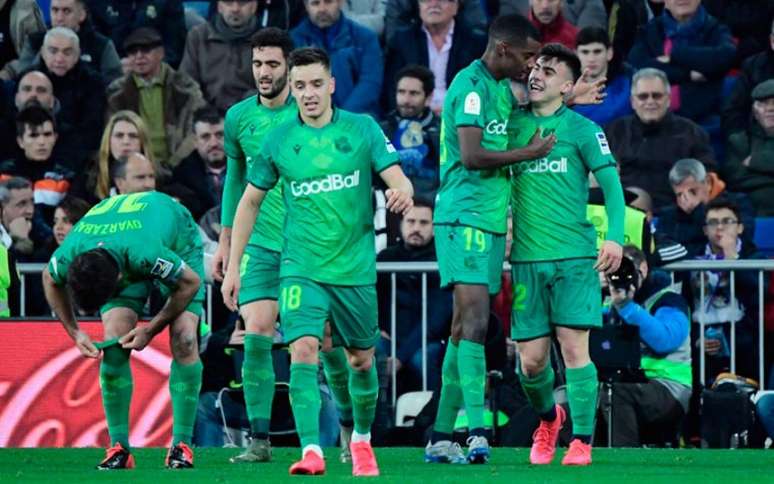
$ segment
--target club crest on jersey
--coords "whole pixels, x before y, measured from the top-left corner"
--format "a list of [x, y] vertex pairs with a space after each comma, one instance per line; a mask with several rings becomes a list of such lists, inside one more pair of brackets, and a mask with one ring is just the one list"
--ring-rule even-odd
[[467, 94], [464, 101], [463, 110], [465, 114], [477, 116], [481, 114], [481, 100], [479, 94], [476, 92], [471, 92]]
[[170, 274], [174, 266], [174, 263], [170, 261], [161, 258], [157, 258], [153, 267], [150, 272], [151, 275], [156, 276], [160, 278], [167, 278]]
[[600, 148], [600, 152], [604, 155], [608, 155], [611, 154], [611, 150], [610, 150], [608, 142], [604, 133], [603, 132], [599, 132], [595, 135], [598, 142]]
[[345, 137], [338, 137], [334, 142], [336, 149], [343, 153], [351, 153], [352, 149], [348, 139]]

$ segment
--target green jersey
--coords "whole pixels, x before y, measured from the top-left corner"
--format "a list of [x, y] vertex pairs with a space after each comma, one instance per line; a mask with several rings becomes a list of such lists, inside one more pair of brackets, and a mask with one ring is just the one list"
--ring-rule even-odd
[[[230, 107], [226, 115], [224, 129], [224, 149], [227, 156], [227, 168], [221, 212], [221, 220], [224, 227], [232, 227], [237, 206], [247, 182], [247, 174], [268, 132], [285, 121], [297, 116], [297, 106], [291, 95], [281, 107], [269, 108], [261, 104], [257, 96], [252, 96]], [[278, 252], [282, 249], [282, 232], [285, 214], [285, 209], [282, 199], [281, 187], [279, 186], [267, 194], [250, 238], [250, 243]]]
[[481, 60], [476, 60], [456, 75], [449, 88], [445, 98], [441, 122], [440, 145], [440, 186], [436, 201], [434, 220], [435, 224], [463, 224], [494, 233], [502, 234], [506, 233], [506, 221], [508, 201], [508, 188], [507, 169], [468, 170], [462, 163], [457, 128], [469, 126], [480, 128], [482, 132], [481, 147], [493, 151], [505, 151], [508, 143], [507, 128], [508, 119], [515, 103], [507, 80], [496, 81]]
[[372, 117], [335, 109], [330, 123], [321, 128], [310, 127], [297, 118], [287, 122], [268, 135], [258, 158], [251, 168], [247, 180], [259, 189], [268, 190], [281, 182], [287, 211], [284, 242], [280, 266], [280, 277], [303, 277], [322, 283], [352, 286], [374, 284], [376, 280], [372, 193], [372, 171], [380, 172], [399, 162], [398, 154]]
[[555, 260], [585, 257], [595, 257], [597, 253], [595, 227], [587, 220], [588, 174], [604, 169], [614, 170], [616, 164], [603, 131], [598, 125], [562, 105], [552, 116], [539, 117], [525, 112], [516, 115], [529, 117], [519, 121], [523, 127], [511, 141], [515, 144], [523, 144], [523, 138], [532, 135], [536, 126], [541, 128], [543, 135], [555, 133], [558, 142], [546, 158], [519, 162], [511, 165], [511, 192], [513, 219], [513, 242], [510, 261], [517, 262]]
[[110, 197], [91, 208], [74, 227], [50, 259], [48, 269], [56, 285], [66, 285], [68, 266], [77, 255], [101, 247], [113, 256], [122, 275], [119, 285], [120, 290], [135, 282], [156, 279], [170, 287], [174, 286], [186, 266], [181, 256], [197, 248], [201, 252], [201, 238], [196, 225], [187, 209], [169, 196], [159, 192], [142, 192]]

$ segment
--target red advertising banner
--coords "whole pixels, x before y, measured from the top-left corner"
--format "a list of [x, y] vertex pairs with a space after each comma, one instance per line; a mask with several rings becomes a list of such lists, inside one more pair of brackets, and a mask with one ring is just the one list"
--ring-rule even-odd
[[[82, 357], [58, 321], [0, 321], [0, 447], [108, 447], [109, 439], [102, 405], [99, 381], [99, 360]], [[142, 351], [132, 353], [131, 362], [134, 386], [130, 416], [130, 441], [133, 446], [169, 446], [172, 423], [168, 379], [171, 360], [168, 332], [164, 331], [155, 337], [151, 344]], [[102, 323], [95, 321], [81, 323], [81, 327], [95, 340], [102, 340]]]

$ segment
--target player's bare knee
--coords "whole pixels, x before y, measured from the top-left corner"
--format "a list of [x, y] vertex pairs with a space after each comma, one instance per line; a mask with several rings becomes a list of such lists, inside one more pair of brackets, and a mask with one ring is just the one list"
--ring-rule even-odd
[[185, 329], [173, 332], [171, 336], [171, 350], [175, 359], [185, 359], [190, 358], [198, 354], [197, 336], [195, 331]]
[[313, 337], [304, 337], [295, 341], [290, 344], [290, 350], [292, 362], [294, 363], [317, 364], [318, 362], [319, 340]]
[[373, 362], [373, 351], [357, 351], [352, 353], [348, 352], [348, 361], [350, 366], [354, 371], [363, 372], [368, 371], [371, 369]]

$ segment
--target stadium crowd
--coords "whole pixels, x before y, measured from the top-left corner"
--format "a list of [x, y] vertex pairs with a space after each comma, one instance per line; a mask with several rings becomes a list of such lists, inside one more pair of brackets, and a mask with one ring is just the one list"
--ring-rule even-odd
[[[374, 117], [398, 153], [403, 171], [414, 185], [414, 208], [401, 217], [386, 210], [385, 185], [373, 191], [378, 261], [407, 262], [436, 260], [433, 223], [434, 199], [439, 188], [441, 117], [445, 96], [456, 74], [482, 55], [487, 44], [487, 25], [498, 15], [517, 12], [527, 17], [547, 43], [556, 41], [576, 51], [587, 80], [606, 80], [602, 103], [573, 107], [576, 112], [603, 126], [624, 187], [628, 211], [643, 220], [638, 228], [627, 223], [627, 241], [639, 248], [643, 294], [633, 298], [643, 304], [663, 281], [659, 266], [681, 260], [755, 259], [774, 255], [756, 250], [756, 239], [774, 245], [774, 231], [756, 234], [765, 219], [774, 216], [774, 0], [214, 0], [209, 2], [172, 0], [0, 0], [0, 255], [9, 269], [0, 278], [0, 317], [19, 317], [20, 286], [14, 263], [45, 263], [91, 206], [112, 195], [158, 190], [178, 199], [197, 220], [204, 247], [207, 282], [218, 286], [210, 267], [221, 233], [221, 211], [228, 156], [224, 143], [224, 121], [229, 108], [257, 92], [252, 56], [254, 34], [269, 26], [289, 31], [295, 47], [316, 46], [329, 53], [335, 85], [335, 106]], [[693, 349], [693, 374], [681, 388], [647, 395], [657, 401], [673, 398], [659, 413], [613, 419], [626, 433], [613, 437], [617, 445], [639, 445], [638, 426], [655, 422], [690, 426], [684, 415], [696, 414], [699, 351], [707, 354], [707, 385], [730, 366], [731, 322], [736, 325], [737, 374], [757, 378], [758, 357], [764, 358], [769, 380], [759, 386], [774, 390], [774, 335], [768, 335], [764, 355], [758, 355], [758, 279], [740, 272], [732, 283], [728, 272], [684, 273], [681, 294], [659, 303], [690, 322], [689, 355]], [[380, 341], [376, 348], [381, 392], [373, 434], [382, 444], [401, 438], [391, 431], [390, 377], [397, 372], [397, 394], [423, 389], [422, 304], [427, 303], [427, 388], [437, 391], [452, 318], [452, 296], [431, 273], [423, 296], [421, 274], [399, 273], [393, 286], [389, 274], [381, 273], [378, 282]], [[213, 411], [218, 390], [241, 377], [231, 358], [233, 346], [244, 343], [244, 332], [216, 289], [211, 335], [203, 353], [204, 381], [194, 444], [219, 446], [222, 434], [207, 425], [221, 416]], [[490, 384], [498, 388], [512, 384], [515, 343], [509, 339], [512, 298], [511, 275], [503, 273], [501, 293], [495, 297], [487, 347], [487, 368], [505, 375]], [[25, 316], [50, 316], [39, 276], [26, 276]], [[622, 389], [613, 399], [613, 407], [628, 408], [646, 400], [643, 388]], [[338, 422], [330, 405], [321, 426], [327, 445], [335, 443]], [[774, 396], [759, 401], [761, 417], [774, 439]], [[650, 321], [635, 324], [669, 352], [684, 341], [673, 334], [669, 343], [646, 331]], [[391, 286], [395, 288], [396, 353], [391, 355]], [[489, 397], [505, 410], [516, 400], [506, 391], [492, 391]], [[614, 304], [610, 307], [626, 322], [638, 320], [632, 309]], [[511, 84], [515, 97], [526, 102], [526, 85], [514, 80]], [[703, 349], [698, 349], [700, 317], [707, 323]], [[151, 295], [146, 316], [160, 308]], [[772, 307], [767, 307], [767, 327], [772, 329]], [[703, 284], [709, 303], [698, 296]], [[244, 422], [245, 414], [237, 412], [233, 420]], [[589, 207], [598, 204], [591, 189]]]

